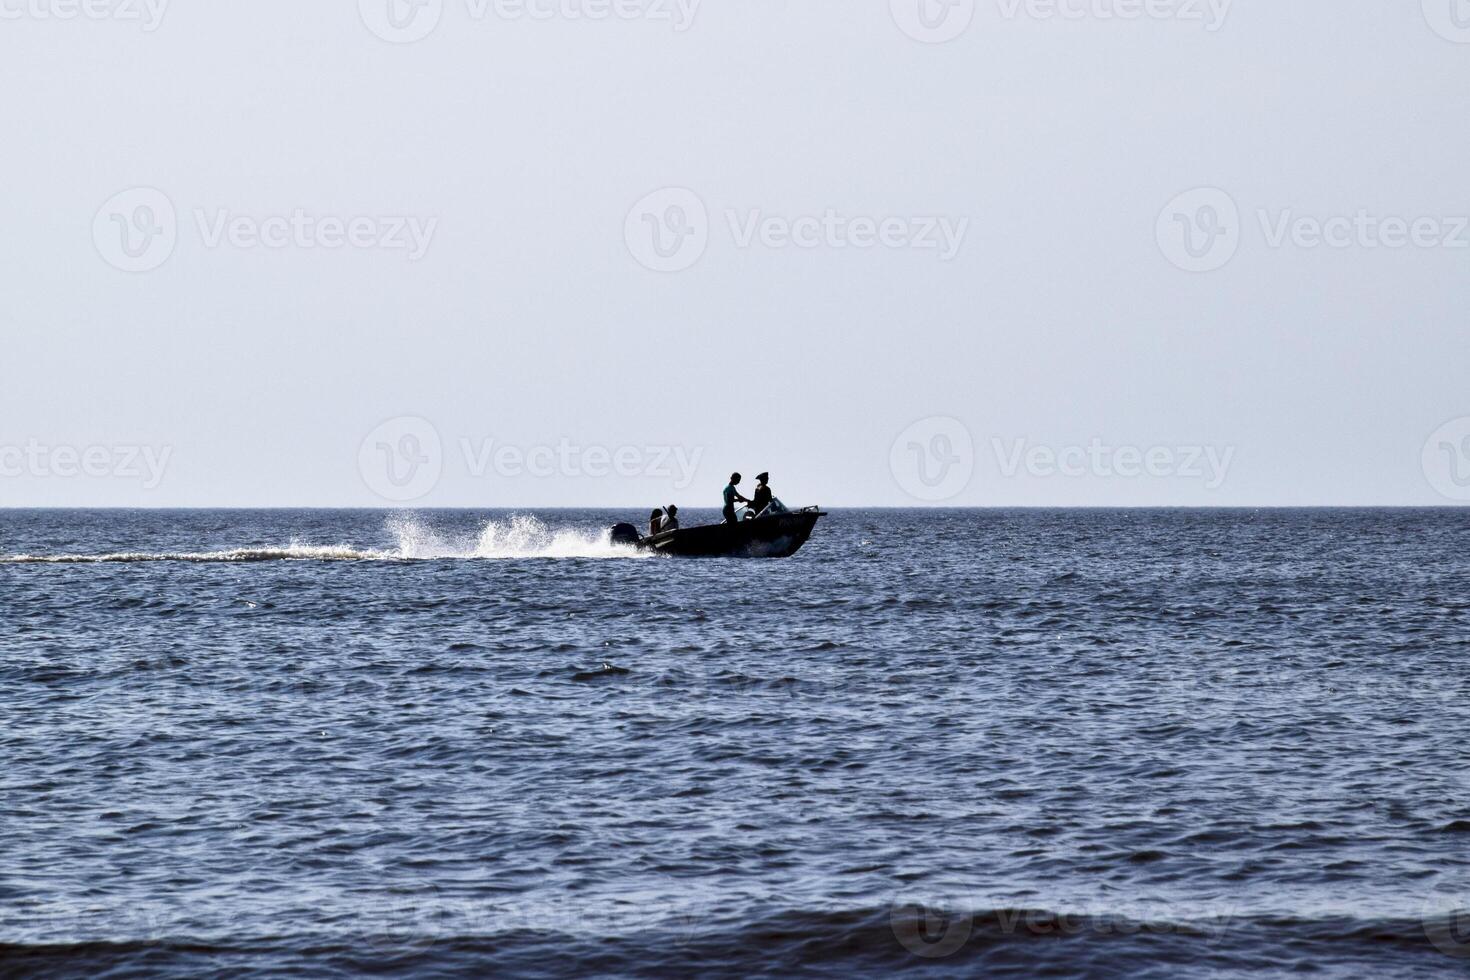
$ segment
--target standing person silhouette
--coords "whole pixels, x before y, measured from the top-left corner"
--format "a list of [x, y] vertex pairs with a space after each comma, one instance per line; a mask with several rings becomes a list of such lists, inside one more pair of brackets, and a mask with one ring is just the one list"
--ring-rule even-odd
[[735, 511], [735, 502], [749, 503], [750, 501], [739, 493], [736, 488], [743, 479], [739, 471], [731, 474], [730, 483], [723, 490], [724, 503], [722, 512], [725, 523], [737, 523]]
[[751, 517], [758, 517], [770, 504], [773, 498], [773, 493], [768, 485], [769, 479], [769, 474], [765, 472], [756, 475], [757, 485], [750, 502]]

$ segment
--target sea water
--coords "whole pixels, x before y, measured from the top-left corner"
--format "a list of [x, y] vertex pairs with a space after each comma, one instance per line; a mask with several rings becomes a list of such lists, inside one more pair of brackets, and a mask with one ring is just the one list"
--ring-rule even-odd
[[0, 973], [322, 976], [366, 971], [421, 975], [972, 975], [1460, 977], [1470, 957], [1470, 785], [1470, 513], [1455, 510], [1143, 511], [839, 510], [787, 561], [649, 559], [608, 544], [605, 529], [628, 512], [0, 511]]

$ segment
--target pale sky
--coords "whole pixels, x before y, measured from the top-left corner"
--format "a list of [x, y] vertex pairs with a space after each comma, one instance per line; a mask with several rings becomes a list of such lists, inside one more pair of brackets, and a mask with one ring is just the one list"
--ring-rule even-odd
[[1470, 495], [1470, 4], [1459, 0], [1032, 0], [703, 0], [291, 0], [0, 0], [3, 384], [0, 388], [0, 506], [716, 506], [728, 472], [771, 470], [776, 493], [792, 505], [1162, 505], [1447, 504]]

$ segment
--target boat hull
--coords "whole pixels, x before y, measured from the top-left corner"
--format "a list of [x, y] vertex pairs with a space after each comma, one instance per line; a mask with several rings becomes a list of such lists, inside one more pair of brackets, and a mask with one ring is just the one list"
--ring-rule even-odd
[[797, 552], [808, 540], [817, 522], [825, 513], [813, 510], [757, 518], [747, 521], [686, 528], [665, 532], [642, 539], [638, 546], [641, 550], [677, 557], [785, 558]]

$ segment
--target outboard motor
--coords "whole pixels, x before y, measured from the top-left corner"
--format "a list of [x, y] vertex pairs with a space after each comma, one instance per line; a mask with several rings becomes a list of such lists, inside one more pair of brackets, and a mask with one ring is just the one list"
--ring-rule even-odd
[[615, 545], [630, 546], [637, 546], [641, 539], [638, 529], [634, 525], [627, 523], [618, 523], [612, 527], [610, 534], [611, 543]]

